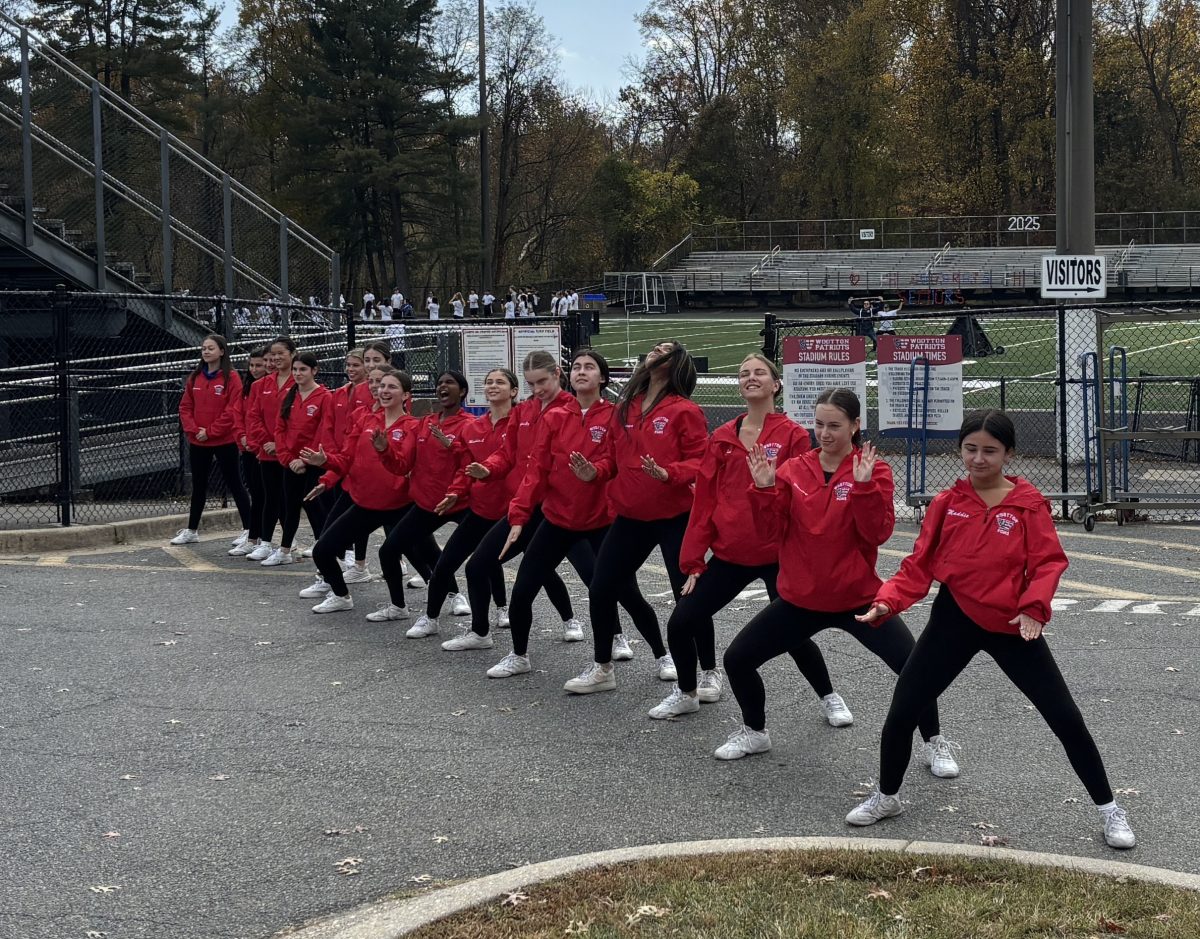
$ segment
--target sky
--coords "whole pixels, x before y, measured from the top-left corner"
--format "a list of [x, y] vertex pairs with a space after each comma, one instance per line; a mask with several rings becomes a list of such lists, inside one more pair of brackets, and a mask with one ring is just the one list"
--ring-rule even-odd
[[[592, 91], [594, 99], [613, 99], [620, 87], [629, 81], [621, 75], [626, 61], [640, 52], [640, 37], [634, 17], [648, 5], [646, 0], [534, 0], [535, 9], [543, 16], [548, 30], [558, 41], [562, 72], [568, 84], [575, 89]], [[221, 21], [227, 26], [236, 22], [237, 0], [226, 0]]]

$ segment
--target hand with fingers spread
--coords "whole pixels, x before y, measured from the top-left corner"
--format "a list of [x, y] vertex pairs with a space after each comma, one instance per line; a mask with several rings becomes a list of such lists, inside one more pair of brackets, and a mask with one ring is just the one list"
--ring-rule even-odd
[[656, 480], [662, 482], [667, 482], [669, 478], [668, 470], [658, 465], [652, 456], [647, 454], [641, 457], [642, 469], [647, 475]]
[[878, 456], [877, 449], [869, 441], [863, 443], [860, 454], [856, 454], [853, 458], [853, 479], [857, 482], [868, 483], [871, 479]]
[[444, 515], [453, 509], [458, 501], [458, 494], [448, 493], [435, 507], [434, 512], [438, 515]]
[[569, 456], [570, 468], [581, 481], [588, 482], [594, 481], [597, 476], [597, 470], [594, 464], [577, 451], [573, 451]]
[[776, 459], [767, 457], [765, 449], [759, 444], [755, 444], [747, 456], [747, 463], [756, 487], [762, 489], [772, 488], [775, 484], [776, 468]]
[[313, 501], [326, 491], [326, 487], [324, 483], [319, 483], [305, 495], [303, 501], [308, 502]]
[[508, 551], [517, 541], [520, 537], [524, 527], [520, 525], [515, 525], [510, 528], [508, 536], [499, 555], [499, 560], [503, 561]]
[[1041, 636], [1044, 628], [1044, 624], [1040, 623], [1025, 613], [1020, 613], [1015, 617], [1009, 621], [1011, 625], [1018, 625], [1021, 637], [1027, 641], [1035, 640]]
[[865, 614], [855, 616], [856, 620], [863, 623], [872, 625], [888, 618], [892, 614], [890, 609], [886, 604], [878, 603], [874, 603]]
[[377, 452], [382, 453], [387, 450], [388, 444], [386, 435], [381, 428], [376, 427], [372, 431], [371, 439], [372, 445]]
[[489, 469], [481, 463], [473, 462], [466, 467], [465, 471], [467, 475], [474, 479], [480, 480], [487, 479], [491, 474]]
[[306, 447], [301, 449], [300, 454], [300, 459], [310, 466], [315, 466], [319, 467], [325, 465], [328, 458], [323, 449], [323, 444], [319, 444], [318, 449], [314, 451], [313, 449]]
[[700, 575], [696, 573], [688, 575], [688, 576], [680, 591], [681, 596], [685, 596], [690, 595], [693, 591]]

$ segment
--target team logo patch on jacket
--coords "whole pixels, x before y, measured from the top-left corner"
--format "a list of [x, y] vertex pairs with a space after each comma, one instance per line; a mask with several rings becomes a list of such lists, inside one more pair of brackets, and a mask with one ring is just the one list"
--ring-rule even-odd
[[837, 484], [834, 488], [835, 497], [836, 501], [842, 502], [847, 501], [854, 484], [850, 482], [844, 481]]
[[768, 459], [776, 459], [782, 448], [781, 444], [772, 442], [764, 445], [764, 450], [765, 454]]
[[399, 441], [403, 439], [404, 435], [404, 430], [399, 428], [391, 430], [391, 438], [395, 441]]
[[606, 435], [607, 429], [605, 426], [597, 425], [593, 425], [589, 429], [591, 440], [595, 443], [601, 443]]
[[1019, 521], [1016, 515], [1007, 512], [997, 513], [996, 519], [997, 529], [997, 533], [1003, 535], [1008, 536], [1016, 527]]
[[317, 405], [311, 405], [311, 404], [306, 407], [306, 413], [308, 417], [312, 417], [316, 415], [318, 411]]
[[656, 435], [661, 435], [664, 433], [669, 422], [669, 418], [661, 416], [653, 419], [652, 424]]
[[217, 396], [222, 395], [225, 387], [223, 384], [215, 384], [213, 387], [213, 394]]

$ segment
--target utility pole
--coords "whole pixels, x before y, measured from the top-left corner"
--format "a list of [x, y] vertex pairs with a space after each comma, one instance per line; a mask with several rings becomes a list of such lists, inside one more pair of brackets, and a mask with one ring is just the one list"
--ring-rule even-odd
[[486, 20], [485, 11], [485, 0], [478, 0], [479, 104], [480, 200], [480, 214], [481, 282], [480, 293], [494, 289], [493, 279], [490, 229], [490, 194], [489, 119], [487, 93], [485, 31]]

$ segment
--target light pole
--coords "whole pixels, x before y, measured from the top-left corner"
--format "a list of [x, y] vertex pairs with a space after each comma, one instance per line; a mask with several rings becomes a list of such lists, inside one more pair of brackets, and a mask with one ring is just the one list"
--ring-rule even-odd
[[490, 229], [490, 194], [489, 119], [487, 97], [485, 30], [485, 0], [478, 0], [479, 101], [480, 202], [481, 292], [493, 290]]

